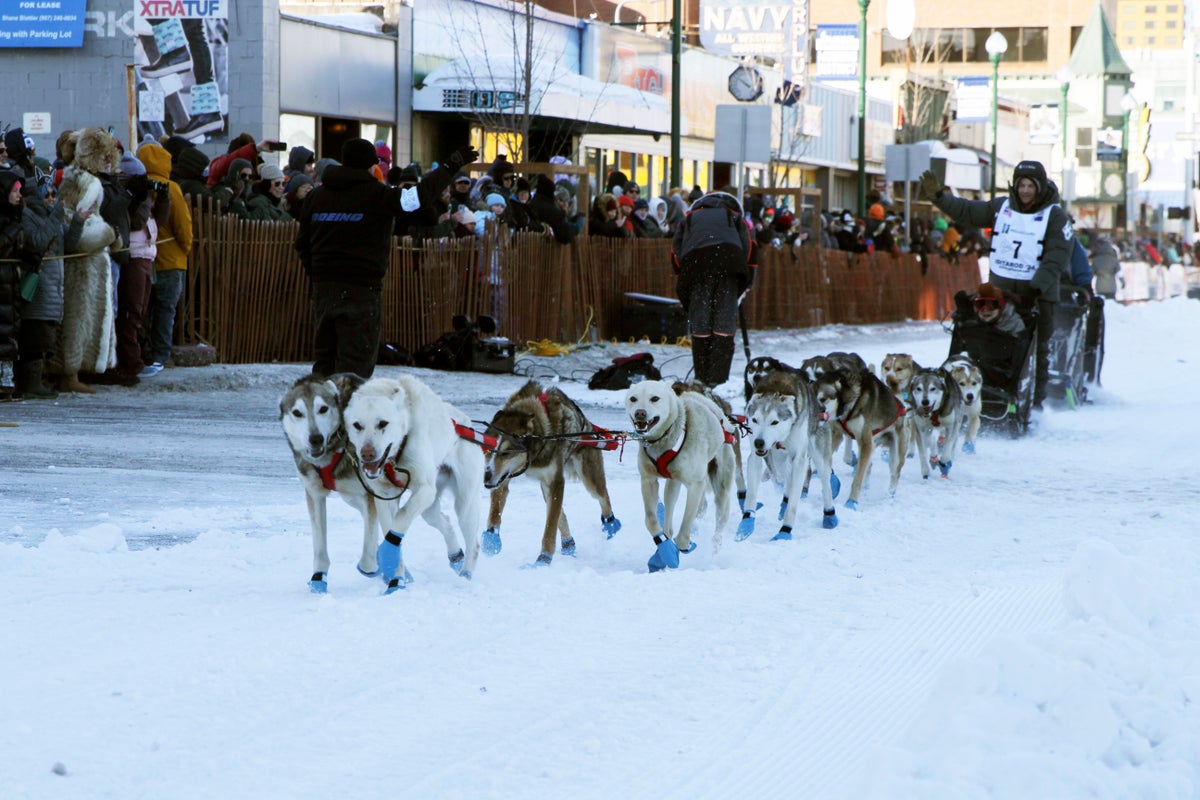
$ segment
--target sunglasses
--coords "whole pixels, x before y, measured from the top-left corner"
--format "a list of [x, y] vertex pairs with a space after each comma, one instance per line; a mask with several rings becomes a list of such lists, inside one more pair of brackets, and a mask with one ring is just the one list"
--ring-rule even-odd
[[974, 301], [974, 307], [977, 311], [994, 310], [999, 310], [1000, 306], [1000, 300], [993, 298], [976, 298]]
[[253, 173], [249, 172], [240, 173], [240, 178], [244, 180], [248, 180], [253, 178]]
[[285, 185], [285, 181], [281, 180], [272, 180], [270, 184], [273, 187], [281, 187]]

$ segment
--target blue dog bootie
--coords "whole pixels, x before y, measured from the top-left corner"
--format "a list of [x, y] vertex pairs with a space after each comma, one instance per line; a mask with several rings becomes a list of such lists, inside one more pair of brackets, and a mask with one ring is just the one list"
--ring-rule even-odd
[[482, 534], [481, 548], [483, 553], [488, 556], [493, 556], [500, 553], [502, 548], [502, 544], [499, 526], [489, 526]]
[[401, 547], [404, 534], [389, 530], [377, 549], [377, 561], [380, 573], [384, 581], [389, 583], [395, 579], [399, 570], [401, 559]]

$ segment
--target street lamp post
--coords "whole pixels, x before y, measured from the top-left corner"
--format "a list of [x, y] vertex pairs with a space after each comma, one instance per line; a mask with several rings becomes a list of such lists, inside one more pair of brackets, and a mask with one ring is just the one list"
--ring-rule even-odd
[[1070, 84], [1074, 76], [1069, 66], [1065, 65], [1057, 71], [1056, 76], [1060, 83], [1061, 90], [1060, 111], [1060, 122], [1062, 145], [1062, 188], [1064, 205], [1071, 199], [1067, 195], [1072, 191], [1068, 174], [1070, 161], [1069, 156], [1068, 113], [1068, 97]]
[[994, 200], [996, 193], [997, 173], [998, 169], [997, 154], [998, 122], [998, 70], [1000, 61], [1007, 49], [1008, 43], [1003, 34], [998, 31], [993, 31], [985, 42], [985, 48], [992, 66], [992, 135], [990, 181], [990, 195]]
[[857, 209], [860, 217], [866, 218], [866, 170], [865, 149], [866, 137], [865, 133], [866, 115], [866, 72], [867, 58], [866, 54], [867, 12], [871, 0], [857, 0], [860, 12], [858, 31], [859, 47], [858, 91], [858, 120], [857, 141], [858, 145], [857, 182]]
[[1139, 103], [1131, 92], [1127, 91], [1121, 101], [1121, 108], [1123, 112], [1123, 132], [1121, 157], [1122, 175], [1122, 181], [1124, 188], [1125, 201], [1123, 205], [1124, 217], [1124, 227], [1127, 231], [1131, 228], [1130, 200], [1129, 162], [1130, 140], [1130, 124], [1132, 112], [1139, 107]]

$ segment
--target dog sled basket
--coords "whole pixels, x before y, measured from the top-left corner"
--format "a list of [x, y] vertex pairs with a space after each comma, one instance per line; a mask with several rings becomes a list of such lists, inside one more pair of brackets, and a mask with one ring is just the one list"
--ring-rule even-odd
[[953, 328], [949, 356], [966, 352], [980, 368], [984, 384], [981, 396], [982, 406], [981, 415], [986, 425], [1005, 427], [1014, 438], [1026, 433], [1032, 408], [1036, 381], [1036, 312], [1030, 311], [1024, 318], [1026, 325], [1025, 331], [1015, 336], [1000, 331], [973, 318], [962, 318], [962, 314], [956, 315]]

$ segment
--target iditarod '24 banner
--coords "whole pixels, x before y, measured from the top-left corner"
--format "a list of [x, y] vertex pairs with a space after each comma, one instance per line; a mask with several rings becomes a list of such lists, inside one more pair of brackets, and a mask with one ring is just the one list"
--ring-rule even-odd
[[207, 140], [228, 139], [228, 25], [227, 0], [135, 0], [134, 56], [137, 84], [138, 139], [146, 136], [177, 135], [199, 144]]

